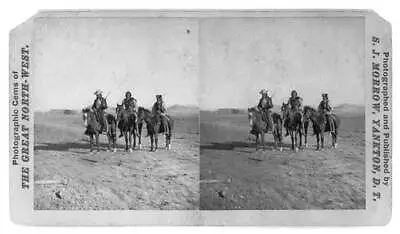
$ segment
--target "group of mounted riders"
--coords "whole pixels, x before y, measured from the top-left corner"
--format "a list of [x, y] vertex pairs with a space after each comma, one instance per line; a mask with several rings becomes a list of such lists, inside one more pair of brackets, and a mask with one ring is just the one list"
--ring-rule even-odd
[[99, 134], [107, 134], [109, 144], [108, 149], [111, 150], [111, 146], [113, 146], [113, 151], [116, 152], [116, 133], [117, 127], [120, 131], [119, 137], [124, 136], [125, 142], [125, 151], [131, 151], [136, 148], [136, 138], [138, 138], [139, 144], [139, 150], [141, 147], [141, 139], [142, 127], [145, 122], [147, 129], [147, 134], [150, 138], [151, 145], [150, 150], [155, 152], [158, 148], [158, 133], [164, 133], [165, 135], [166, 149], [169, 150], [171, 146], [171, 138], [174, 121], [166, 112], [166, 107], [161, 94], [156, 95], [156, 100], [152, 106], [152, 110], [148, 110], [142, 107], [139, 107], [137, 101], [133, 96], [131, 92], [127, 91], [121, 104], [117, 104], [116, 111], [116, 117], [110, 113], [105, 113], [108, 107], [106, 97], [103, 97], [103, 93], [100, 89], [94, 93], [96, 97], [91, 106], [83, 109], [83, 117], [86, 129], [85, 134], [89, 136], [90, 144], [90, 150], [92, 151], [93, 142], [95, 137], [98, 152], [100, 149], [99, 138]]
[[340, 120], [337, 116], [332, 113], [332, 108], [327, 93], [322, 93], [322, 99], [319, 104], [317, 110], [309, 106], [303, 106], [302, 98], [299, 96], [296, 90], [291, 90], [291, 95], [286, 103], [282, 102], [281, 115], [272, 112], [273, 105], [272, 98], [266, 89], [262, 89], [260, 92], [261, 97], [256, 108], [249, 108], [249, 117], [253, 118], [254, 111], [259, 112], [261, 122], [255, 122], [251, 119], [250, 123], [252, 126], [250, 133], [256, 136], [257, 143], [260, 136], [263, 145], [263, 133], [270, 131], [274, 135], [275, 145], [281, 144], [282, 128], [283, 126], [286, 130], [285, 136], [291, 136], [293, 149], [297, 149], [297, 135], [300, 139], [300, 147], [301, 145], [302, 134], [305, 138], [305, 143], [307, 146], [307, 129], [310, 120], [313, 125], [314, 133], [317, 138], [317, 150], [319, 146], [320, 139], [322, 148], [324, 139], [323, 133], [328, 131], [331, 132], [333, 142], [331, 146], [336, 147], [337, 134], [337, 130]]
[[[105, 112], [108, 107], [106, 98], [103, 97], [103, 93], [101, 90], [97, 90], [94, 94], [96, 97], [91, 107], [95, 114], [101, 125], [101, 132], [108, 132], [107, 126], [108, 128], [107, 122], [105, 116]], [[162, 123], [165, 128], [165, 131], [168, 132], [168, 123], [167, 125], [168, 117], [166, 114], [166, 107], [161, 94], [156, 94], [156, 100], [152, 107], [152, 114], [155, 115], [157, 114], [161, 116]], [[125, 111], [135, 116], [135, 120], [137, 120], [138, 106], [137, 99], [133, 97], [131, 92], [127, 91], [125, 94], [125, 97], [122, 102], [122, 106]], [[119, 137], [122, 137], [123, 135], [122, 129], [120, 127], [120, 133]], [[137, 122], [135, 124], [137, 127]]]
[[[260, 92], [261, 97], [257, 106], [260, 111], [262, 112], [263, 120], [267, 122], [269, 126], [271, 126], [273, 132], [273, 127], [271, 114], [271, 110], [273, 106], [272, 98], [268, 95], [268, 91], [266, 89], [262, 89]], [[331, 116], [332, 108], [327, 93], [322, 93], [322, 99], [318, 106], [318, 111], [325, 116], [326, 122], [329, 126], [333, 126], [333, 120]], [[291, 95], [286, 103], [292, 112], [298, 112], [302, 114], [303, 117], [303, 100], [298, 94], [296, 90], [292, 90]], [[286, 128], [286, 132], [285, 136], [289, 136], [289, 132], [287, 130], [287, 122], [285, 122], [284, 127]]]

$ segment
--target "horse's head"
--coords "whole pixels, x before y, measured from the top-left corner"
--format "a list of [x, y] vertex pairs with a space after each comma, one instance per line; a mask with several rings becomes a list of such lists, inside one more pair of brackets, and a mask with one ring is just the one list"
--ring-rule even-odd
[[308, 121], [312, 115], [316, 112], [316, 110], [310, 106], [304, 106], [303, 111], [303, 113], [304, 121]]
[[248, 117], [250, 126], [253, 126], [255, 119], [255, 112], [257, 112], [257, 109], [254, 107], [250, 107], [252, 108], [248, 108]]
[[88, 122], [88, 116], [91, 111], [92, 110], [88, 107], [84, 108], [82, 110], [82, 116], [85, 128], [86, 126], [87, 128]]
[[289, 111], [289, 106], [288, 104], [283, 102], [281, 108], [282, 117], [283, 116], [287, 116]]
[[137, 116], [138, 120], [137, 118], [138, 123], [140, 121], [142, 121], [148, 118], [148, 116], [149, 118], [151, 114], [149, 110], [148, 110], [143, 107], [138, 107]]
[[121, 114], [123, 109], [123, 105], [121, 104], [117, 104], [116, 108], [116, 112], [117, 118], [119, 118]]

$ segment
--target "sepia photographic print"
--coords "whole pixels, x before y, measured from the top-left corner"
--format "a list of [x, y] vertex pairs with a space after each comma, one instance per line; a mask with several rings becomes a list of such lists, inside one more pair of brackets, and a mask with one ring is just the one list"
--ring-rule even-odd
[[76, 11], [41, 11], [10, 32], [10, 124], [10, 188], [11, 218], [15, 223], [31, 225], [344, 225], [385, 225], [391, 218], [392, 187], [392, 60], [390, 24], [372, 11], [361, 10], [299, 11], [235, 10], [126, 10], [80, 10]]

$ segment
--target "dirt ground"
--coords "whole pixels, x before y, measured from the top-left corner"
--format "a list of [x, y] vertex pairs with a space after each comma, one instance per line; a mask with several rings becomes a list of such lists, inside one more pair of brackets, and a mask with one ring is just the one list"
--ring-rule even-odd
[[[365, 164], [364, 115], [341, 117], [342, 123], [339, 132], [338, 149], [326, 148], [321, 151], [315, 151], [315, 136], [309, 136], [309, 148], [303, 149], [296, 153], [289, 149], [290, 138], [284, 138], [284, 152], [273, 151], [272, 145], [273, 139], [269, 133], [266, 138], [268, 145], [264, 151], [255, 151], [254, 138], [249, 138], [249, 125], [246, 114], [220, 114], [213, 112], [201, 112], [200, 180], [200, 209], [208, 210], [235, 209], [245, 209], [249, 210], [258, 209], [276, 210], [297, 209], [365, 209]], [[331, 141], [330, 136], [325, 138], [325, 146], [329, 145]]]
[[198, 116], [175, 116], [175, 129], [172, 142], [172, 147], [170, 151], [165, 150], [164, 137], [160, 137], [161, 147], [157, 152], [149, 152], [149, 140], [144, 137], [142, 142], [144, 149], [129, 153], [123, 152], [123, 138], [118, 140], [119, 147], [116, 153], [106, 152], [106, 135], [101, 136], [102, 152], [94, 154], [90, 153], [87, 137], [83, 135], [84, 129], [81, 116], [77, 113], [69, 115], [53, 112], [35, 113], [35, 140], [34, 163], [35, 171], [34, 208], [41, 210], [66, 209], [86, 210], [121, 209], [152, 209], [157, 210], [170, 209], [198, 209], [199, 205], [199, 137]]

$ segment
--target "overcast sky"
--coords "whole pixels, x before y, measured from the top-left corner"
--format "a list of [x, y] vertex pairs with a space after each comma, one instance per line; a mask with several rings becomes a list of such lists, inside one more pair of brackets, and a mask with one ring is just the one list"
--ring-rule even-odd
[[139, 101], [139, 105], [150, 106], [158, 93], [164, 94], [167, 105], [179, 104], [186, 105], [198, 105], [198, 36], [197, 21], [185, 19], [155, 19], [110, 18], [106, 19], [92, 18], [47, 18], [38, 20], [39, 25], [35, 33], [36, 38], [34, 46], [34, 109], [39, 110], [47, 110], [57, 108], [80, 108], [92, 102], [94, 98], [93, 92], [97, 89], [102, 89], [106, 95], [110, 91], [109, 105], [114, 105], [123, 98], [125, 91], [130, 90]]
[[245, 108], [257, 104], [260, 88], [267, 88], [272, 92], [274, 103], [278, 105], [290, 95], [291, 89], [296, 89], [306, 104], [317, 105], [322, 92], [328, 92], [333, 104], [338, 105], [343, 103], [364, 104], [364, 22], [362, 18], [253, 18], [207, 19], [151, 18], [43, 18], [37, 20], [39, 26], [35, 32], [34, 57], [34, 110], [46, 110], [60, 108], [78, 109], [91, 103], [94, 98], [93, 92], [98, 88], [109, 94], [109, 105], [114, 106], [123, 99], [125, 91], [130, 90], [138, 100], [140, 105], [148, 107], [153, 103], [155, 94], [164, 94], [167, 105], [199, 105], [203, 109], [212, 109], [224, 107]]
[[273, 100], [276, 105], [281, 105], [282, 101], [287, 100], [292, 89], [296, 89], [303, 98], [305, 104], [315, 105], [320, 101], [322, 92], [328, 92], [331, 100], [336, 105], [345, 103], [356, 104], [364, 104], [364, 21], [360, 18], [246, 18], [238, 19], [202, 19], [201, 24], [200, 47], [201, 48], [200, 69], [201, 98], [200, 103], [202, 109], [212, 109], [224, 107], [232, 107], [245, 108], [257, 104], [260, 88], [266, 88], [272, 91]]

